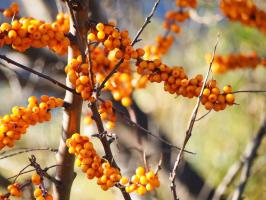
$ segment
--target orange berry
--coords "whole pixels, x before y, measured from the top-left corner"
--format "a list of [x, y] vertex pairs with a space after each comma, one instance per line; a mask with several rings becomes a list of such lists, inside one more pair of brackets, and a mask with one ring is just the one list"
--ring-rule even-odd
[[97, 31], [103, 31], [104, 29], [104, 24], [102, 23], [98, 23], [96, 26]]
[[37, 197], [42, 196], [42, 190], [40, 188], [36, 188], [34, 191], [34, 197], [37, 198]]
[[145, 174], [145, 168], [141, 167], [138, 167], [136, 170], [136, 174], [140, 176], [146, 175]]
[[31, 180], [33, 184], [38, 185], [41, 183], [41, 178], [39, 174], [36, 173], [32, 175]]
[[105, 33], [103, 31], [99, 31], [97, 34], [98, 39], [103, 40], [105, 37]]
[[144, 195], [147, 191], [145, 187], [141, 185], [141, 186], [138, 187], [137, 192], [139, 195]]
[[227, 94], [232, 93], [232, 87], [229, 85], [223, 87], [223, 92]]
[[130, 106], [132, 103], [132, 101], [130, 97], [123, 97], [121, 101], [122, 105], [126, 107]]
[[234, 103], [235, 99], [233, 94], [227, 94], [226, 97], [226, 102], [230, 105]]
[[96, 37], [94, 33], [89, 33], [87, 37], [87, 38], [89, 41], [93, 41], [96, 40]]

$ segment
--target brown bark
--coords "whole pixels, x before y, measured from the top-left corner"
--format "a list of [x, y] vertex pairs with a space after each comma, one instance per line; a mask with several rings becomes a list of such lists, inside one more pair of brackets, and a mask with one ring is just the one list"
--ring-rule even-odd
[[[62, 136], [58, 150], [59, 149], [57, 157], [57, 164], [59, 165], [56, 170], [56, 179], [61, 183], [53, 186], [54, 190], [54, 200], [69, 200], [70, 198], [72, 184], [75, 177], [74, 166], [74, 156], [68, 153], [68, 149], [65, 142], [67, 138], [71, 137], [73, 133], [80, 132], [80, 122], [82, 105], [82, 101], [81, 97], [70, 92], [66, 91], [65, 97], [64, 101], [69, 103], [69, 107], [66, 108], [63, 113], [63, 129]], [[77, 20], [80, 26], [80, 32], [82, 32], [85, 23], [83, 23], [87, 20], [88, 12], [88, 7], [89, 1], [82, 0], [82, 9], [74, 13]], [[77, 32], [73, 25], [73, 19], [71, 19], [70, 28], [70, 32], [75, 36], [77, 36], [76, 32]], [[73, 57], [73, 49], [70, 47], [68, 51], [68, 60], [71, 60]], [[66, 85], [69, 87], [73, 87], [69, 81], [66, 77]]]

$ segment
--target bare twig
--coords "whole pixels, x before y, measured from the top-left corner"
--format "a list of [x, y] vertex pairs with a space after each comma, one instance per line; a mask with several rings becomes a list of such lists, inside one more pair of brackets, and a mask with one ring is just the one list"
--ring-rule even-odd
[[58, 150], [59, 149], [49, 148], [29, 148], [24, 150], [23, 150], [13, 153], [6, 155], [2, 157], [0, 157], [0, 160], [11, 157], [25, 153], [35, 151], [46, 151], [57, 152]]
[[146, 18], [143, 24], [139, 30], [131, 43], [132, 46], [134, 46], [138, 40], [141, 34], [144, 30], [146, 26], [150, 23], [151, 23], [151, 19], [153, 16], [160, 2], [160, 0], [157, 0], [154, 5], [150, 13]]
[[243, 159], [243, 167], [242, 172], [240, 178], [240, 182], [238, 186], [233, 194], [232, 200], [240, 200], [243, 193], [249, 177], [251, 172], [251, 169], [253, 162], [255, 159], [257, 155], [257, 151], [262, 141], [262, 140], [266, 133], [266, 119], [264, 119], [263, 125], [262, 125], [257, 134], [251, 143], [249, 144], [248, 145], [245, 151]]
[[0, 59], [5, 60], [5, 61], [14, 65], [20, 68], [36, 75], [51, 82], [56, 85], [66, 90], [76, 94], [76, 91], [73, 89], [65, 85], [54, 79], [49, 76], [34, 70], [19, 63], [9, 58], [4, 55], [0, 55]]
[[239, 91], [235, 91], [231, 92], [234, 94], [239, 93], [266, 93], [266, 90], [240, 90]]
[[196, 119], [195, 120], [195, 121], [199, 121], [205, 117], [210, 114], [211, 110], [209, 110], [209, 111], [200, 117]]
[[170, 187], [173, 197], [174, 200], [176, 200], [178, 199], [176, 191], [176, 183], [175, 185], [176, 172], [179, 165], [183, 156], [184, 150], [186, 146], [186, 145], [190, 138], [192, 134], [192, 132], [197, 115], [199, 108], [203, 92], [203, 91], [205, 87], [210, 73], [217, 47], [219, 39], [219, 36], [218, 36], [213, 52], [212, 58], [207, 72], [202, 86], [200, 94], [197, 99], [197, 102], [193, 110], [190, 120], [188, 124], [188, 127], [186, 131], [185, 138], [183, 142], [182, 147], [178, 155], [177, 156], [174, 166], [170, 175], [170, 180], [171, 182]]
[[[48, 170], [59, 166], [63, 166], [61, 165], [51, 165], [53, 166], [46, 167], [42, 170], [46, 172], [48, 171]], [[20, 175], [26, 174], [31, 172], [35, 171], [35, 169], [31, 169], [31, 170], [24, 171], [20, 173]], [[19, 174], [13, 176], [6, 178], [9, 180], [14, 178]]]
[[[80, 23], [78, 21], [74, 12], [72, 2], [69, 0], [65, 1], [67, 2], [70, 14], [73, 21], [73, 25], [77, 33], [76, 35], [77, 39], [78, 47], [80, 51], [82, 58], [82, 63], [85, 63], [86, 61], [85, 49], [83, 39], [82, 37]], [[77, 3], [81, 4], [81, 2], [79, 2]], [[78, 5], [80, 6], [82, 5]]]
[[215, 191], [214, 195], [212, 199], [213, 200], [219, 200], [223, 197], [222, 196], [228, 187], [234, 180], [236, 177], [238, 173], [241, 169], [244, 163], [243, 164], [243, 160], [240, 160], [232, 165], [227, 172], [227, 173], [224, 177], [221, 183], [220, 183]]

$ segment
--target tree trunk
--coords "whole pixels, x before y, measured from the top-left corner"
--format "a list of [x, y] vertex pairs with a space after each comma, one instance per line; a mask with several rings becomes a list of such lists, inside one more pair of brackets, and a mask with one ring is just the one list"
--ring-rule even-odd
[[[70, 155], [68, 152], [68, 149], [65, 142], [67, 138], [70, 138], [75, 132], [80, 133], [80, 122], [82, 105], [82, 101], [81, 97], [70, 92], [66, 91], [64, 102], [68, 102], [70, 106], [66, 108], [63, 113], [62, 136], [59, 147], [59, 150], [57, 156], [57, 165], [61, 165], [56, 168], [56, 178], [61, 184], [54, 184], [53, 188], [54, 198], [56, 200], [69, 200], [70, 198], [72, 184], [74, 180], [75, 176], [74, 167], [74, 162], [75, 158], [74, 155]], [[83, 0], [81, 1], [82, 9], [74, 13], [75, 17], [79, 24], [79, 28], [82, 29], [84, 28], [85, 24], [84, 22], [88, 19], [88, 6], [84, 6], [82, 5], [89, 5], [88, 1]], [[77, 36], [76, 30], [73, 23], [73, 18], [70, 21], [70, 32], [75, 36]], [[69, 46], [68, 53], [68, 62], [73, 58], [73, 49]], [[66, 77], [66, 85], [69, 87], [73, 87], [69, 81]], [[82, 33], [84, 31], [78, 30]]]

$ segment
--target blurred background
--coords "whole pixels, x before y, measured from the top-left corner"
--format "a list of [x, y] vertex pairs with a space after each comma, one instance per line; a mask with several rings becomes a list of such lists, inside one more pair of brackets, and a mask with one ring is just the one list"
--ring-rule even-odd
[[[265, 117], [266, 105], [266, 94], [240, 93], [235, 95], [237, 104], [221, 112], [212, 112], [195, 124], [192, 137], [188, 144], [187, 149], [195, 153], [194, 155], [186, 153], [184, 162], [178, 172], [177, 187], [178, 196], [182, 199], [208, 199], [222, 180], [231, 165], [238, 161], [247, 144], [257, 132]], [[254, 28], [247, 27], [235, 22], [231, 22], [219, 11], [219, 1], [200, 0], [198, 8], [191, 12], [191, 19], [182, 24], [182, 32], [175, 38], [175, 42], [168, 54], [163, 57], [163, 61], [170, 66], [178, 65], [184, 67], [190, 77], [199, 74], [204, 74], [209, 66], [205, 59], [206, 53], [212, 53], [218, 33], [220, 37], [216, 54], [226, 55], [230, 53], [249, 53], [255, 51], [261, 56], [265, 56], [266, 36]], [[155, 134], [175, 145], [181, 146], [189, 119], [196, 101], [164, 93], [162, 84], [153, 83], [142, 89], [134, 92], [134, 103], [132, 107], [140, 124]], [[133, 199], [167, 199], [171, 198], [169, 175], [178, 152], [166, 146], [156, 139], [127, 125], [121, 117], [116, 128], [111, 132], [118, 136], [118, 140], [113, 143], [114, 154], [122, 169], [122, 173], [128, 176], [132, 176], [136, 167], [143, 164], [143, 158], [138, 149], [145, 149], [149, 166], [154, 169], [163, 153], [162, 169], [159, 174], [161, 181], [161, 187], [153, 193], [142, 198], [132, 195]], [[32, 95], [40, 96], [46, 94], [64, 98], [64, 91], [58, 87], [46, 81], [1, 61], [0, 66], [0, 116], [8, 114], [15, 105], [26, 106], [28, 97]], [[155, 1], [151, 0], [102, 0], [95, 2], [100, 9], [100, 15], [117, 22], [120, 29], [128, 29], [132, 38], [150, 11]], [[64, 67], [66, 63], [66, 57], [60, 57], [46, 49], [29, 49], [23, 54], [16, 52], [8, 47], [0, 48], [0, 54], [4, 54], [20, 63], [51, 76], [61, 82], [65, 81]], [[57, 148], [61, 134], [62, 110], [58, 109], [53, 112], [53, 120], [30, 128], [25, 136], [16, 143], [16, 148]], [[266, 81], [266, 71], [264, 67], [259, 67], [254, 70], [236, 70], [220, 75], [210, 75], [217, 80], [220, 87], [227, 84], [233, 85], [234, 90], [255, 89], [265, 89]], [[36, 151], [5, 159], [0, 159], [0, 193], [11, 180], [6, 179], [16, 174], [28, 164], [28, 158], [32, 153], [37, 157], [37, 161], [44, 167], [55, 164], [55, 153], [48, 151]], [[264, 139], [258, 151], [244, 195], [245, 199], [266, 199], [266, 140]], [[76, 200], [111, 199], [121, 199], [120, 193], [115, 188], [103, 193], [94, 181], [89, 181], [83, 173], [77, 168], [77, 176], [73, 185], [71, 199]], [[44, 0], [19, 0], [21, 11], [21, 16], [30, 16], [52, 22], [58, 11], [67, 11], [60, 1]], [[165, 13], [174, 7], [174, 1], [162, 0], [152, 20], [141, 36], [142, 41], [138, 43], [139, 48], [154, 43], [156, 36], [164, 32], [162, 25]], [[82, 133], [89, 135], [95, 133], [94, 127], [87, 127], [82, 123]], [[12, 1], [0, 0], [0, 8], [7, 8]], [[266, 10], [266, 0], [256, 0], [256, 4]], [[238, 179], [231, 184], [227, 193], [234, 190], [238, 183]], [[32, 175], [26, 173], [17, 180], [22, 182]], [[31, 199], [30, 188], [25, 193], [23, 199]], [[97, 139], [92, 139], [100, 153], [102, 150]], [[205, 108], [200, 108], [199, 117], [206, 113]], [[0, 15], [1, 23], [7, 20]], [[0, 154], [0, 158], [3, 154], [4, 148]], [[48, 189], [51, 183], [47, 182]], [[50, 175], [55, 172], [50, 170]]]

